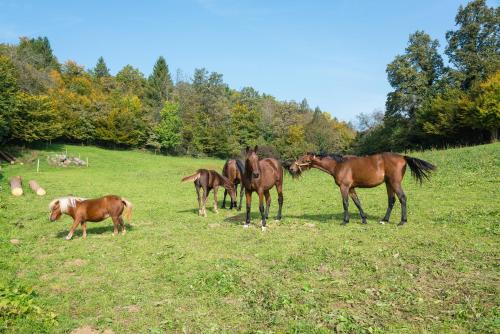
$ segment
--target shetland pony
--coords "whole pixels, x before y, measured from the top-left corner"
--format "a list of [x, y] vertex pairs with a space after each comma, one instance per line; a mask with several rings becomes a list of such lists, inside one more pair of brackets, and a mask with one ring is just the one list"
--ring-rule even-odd
[[[206, 209], [206, 202], [210, 191], [213, 189], [214, 199], [214, 209], [215, 213], [218, 213], [217, 202], [217, 193], [219, 186], [223, 187], [229, 192], [231, 199], [231, 206], [236, 207], [236, 199], [235, 188], [231, 182], [225, 177], [213, 170], [199, 169], [195, 174], [182, 178], [181, 182], [193, 181], [195, 186], [199, 207], [198, 215], [206, 217], [207, 216]], [[200, 189], [203, 189], [203, 195], [200, 197]]]
[[111, 216], [114, 226], [114, 235], [118, 235], [118, 224], [122, 229], [122, 234], [126, 233], [125, 225], [121, 216], [125, 210], [125, 217], [130, 221], [132, 210], [132, 204], [127, 200], [121, 197], [113, 195], [108, 195], [103, 197], [95, 199], [88, 199], [69, 196], [55, 199], [49, 204], [50, 215], [49, 218], [52, 222], [58, 220], [63, 214], [67, 214], [73, 218], [73, 223], [69, 233], [65, 240], [70, 240], [79, 224], [81, 224], [83, 232], [83, 238], [87, 237], [87, 230], [86, 221], [99, 222]]
[[367, 217], [362, 208], [358, 197], [354, 188], [370, 188], [375, 187], [385, 182], [388, 196], [388, 207], [385, 215], [379, 223], [384, 224], [389, 222], [390, 215], [395, 202], [395, 194], [398, 198], [402, 208], [400, 226], [407, 222], [407, 199], [401, 184], [408, 165], [414, 178], [422, 184], [423, 180], [429, 178], [431, 172], [435, 170], [436, 166], [423, 160], [394, 153], [383, 153], [360, 157], [356, 156], [344, 156], [337, 154], [327, 155], [323, 154], [307, 153], [301, 157], [290, 166], [289, 170], [293, 177], [301, 176], [302, 171], [312, 168], [316, 168], [333, 176], [335, 182], [340, 188], [344, 210], [343, 225], [349, 223], [348, 203], [349, 205], [349, 195], [360, 212], [362, 223], [366, 224]]

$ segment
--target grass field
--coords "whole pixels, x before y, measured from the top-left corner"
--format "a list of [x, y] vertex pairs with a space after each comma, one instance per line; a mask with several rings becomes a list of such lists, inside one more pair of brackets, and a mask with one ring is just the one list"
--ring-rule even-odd
[[[110, 329], [116, 333], [420, 333], [494, 333], [500, 330], [499, 266], [500, 252], [500, 143], [475, 147], [413, 153], [439, 167], [430, 181], [419, 187], [407, 172], [404, 185], [408, 199], [408, 225], [397, 228], [400, 212], [397, 202], [389, 226], [377, 224], [387, 209], [385, 187], [357, 191], [368, 216], [368, 225], [361, 225], [354, 204], [350, 203], [351, 223], [345, 227], [340, 226], [342, 215], [340, 194], [331, 177], [317, 170], [310, 171], [297, 181], [286, 175], [284, 183], [284, 218], [280, 223], [270, 220], [267, 232], [261, 232], [256, 195], [252, 209], [252, 228], [243, 230], [244, 213], [222, 209], [218, 215], [212, 212], [212, 196], [207, 203], [208, 218], [198, 217], [195, 191], [192, 184], [181, 184], [179, 179], [201, 167], [222, 169], [222, 160], [158, 156], [141, 152], [112, 151], [91, 147], [68, 146], [52, 147], [90, 160], [90, 167], [53, 167], [47, 165], [45, 156], [54, 152], [47, 150], [26, 154], [24, 165], [3, 166], [0, 217], [0, 333], [68, 333], [76, 328], [90, 326], [99, 331]], [[48, 204], [51, 199], [69, 194], [91, 197], [117, 193], [134, 203], [133, 217], [126, 236], [112, 236], [112, 221], [89, 224], [87, 240], [82, 239], [80, 228], [71, 241], [64, 240], [71, 222], [68, 216], [55, 223], [48, 222]], [[18, 198], [9, 195], [8, 178], [20, 174], [25, 181], [25, 195]], [[38, 197], [30, 192], [26, 182], [34, 177], [49, 191], [45, 197]], [[277, 213], [277, 195], [272, 191], [271, 216]], [[41, 157], [41, 173], [36, 173], [36, 155]], [[20, 244], [11, 244], [10, 239], [18, 239]], [[223, 195], [219, 191], [219, 207]]]

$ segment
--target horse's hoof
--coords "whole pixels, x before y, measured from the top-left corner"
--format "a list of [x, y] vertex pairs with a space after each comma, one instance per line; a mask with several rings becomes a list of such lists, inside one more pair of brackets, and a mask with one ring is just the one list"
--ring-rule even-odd
[[366, 220], [362, 220], [361, 224], [362, 223], [364, 225], [368, 224], [367, 223], [367, 221]]
[[241, 211], [241, 207], [240, 207], [236, 209], [238, 210], [236, 211]]
[[122, 231], [122, 235], [125, 235], [126, 233], [126, 231]]
[[262, 231], [266, 231], [267, 227], [266, 226], [262, 226], [261, 229]]
[[249, 228], [249, 224], [244, 224], [243, 227], [244, 228], [246, 229]]
[[68, 235], [68, 237], [67, 235], [65, 239], [67, 240], [71, 240], [72, 236], [73, 235]]
[[345, 226], [350, 222], [346, 221], [348, 222], [344, 221], [341, 223], [341, 226]]
[[406, 221], [401, 221], [398, 225], [398, 226], [402, 226], [406, 224]]
[[382, 220], [379, 222], [379, 224], [384, 225], [389, 222]]

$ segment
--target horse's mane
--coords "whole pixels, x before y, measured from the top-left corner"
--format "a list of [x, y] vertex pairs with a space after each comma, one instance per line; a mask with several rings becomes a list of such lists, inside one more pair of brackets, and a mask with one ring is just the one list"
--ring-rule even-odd
[[325, 158], [329, 158], [337, 162], [344, 162], [349, 158], [341, 154], [335, 153], [319, 153], [309, 152], [308, 154], [317, 156], [318, 157], [322, 159]]
[[245, 167], [243, 163], [240, 159], [235, 159], [237, 167], [239, 171], [241, 176], [243, 177], [245, 169]]
[[82, 201], [87, 199], [83, 198], [71, 196], [66, 196], [68, 197], [63, 197], [52, 200], [49, 205], [49, 210], [52, 210], [53, 207], [58, 200], [59, 202], [61, 212], [66, 213], [69, 207], [75, 207], [77, 201]]

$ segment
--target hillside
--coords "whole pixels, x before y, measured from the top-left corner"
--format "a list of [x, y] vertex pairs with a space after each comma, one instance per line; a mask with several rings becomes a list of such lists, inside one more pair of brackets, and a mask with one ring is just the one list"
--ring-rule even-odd
[[[244, 213], [226, 210], [212, 213], [212, 195], [207, 202], [208, 218], [198, 217], [195, 191], [192, 184], [181, 184], [180, 179], [201, 167], [221, 170], [224, 160], [161, 156], [140, 152], [106, 150], [92, 147], [62, 146], [27, 154], [23, 165], [2, 166], [0, 201], [0, 328], [8, 333], [37, 332], [69, 332], [77, 327], [90, 326], [99, 330], [111, 329], [116, 333], [210, 332], [301, 333], [413, 333], [417, 332], [490, 333], [498, 331], [499, 307], [498, 275], [500, 204], [500, 143], [474, 147], [410, 153], [435, 164], [439, 170], [420, 187], [407, 172], [404, 185], [408, 200], [408, 225], [396, 228], [400, 212], [397, 202], [389, 225], [382, 226], [377, 223], [384, 213], [387, 203], [385, 188], [361, 189], [358, 194], [368, 217], [368, 225], [361, 225], [354, 204], [350, 204], [351, 224], [341, 227], [342, 209], [339, 190], [328, 175], [316, 170], [305, 173], [299, 181], [285, 176], [283, 222], [277, 223], [270, 218], [268, 232], [260, 232], [257, 199], [255, 195], [252, 207], [252, 228], [243, 230]], [[72, 241], [63, 240], [71, 224], [69, 216], [53, 223], [48, 221], [48, 204], [51, 199], [69, 194], [86, 197], [117, 194], [127, 198], [135, 205], [127, 236], [112, 237], [112, 222], [89, 223], [88, 238], [83, 240], [79, 229]], [[90, 159], [90, 167], [53, 167], [46, 164], [46, 156], [67, 149], [68, 154]], [[8, 178], [20, 174], [24, 180], [25, 195], [18, 198], [9, 195]], [[26, 182], [34, 177], [49, 192], [44, 198], [30, 193]], [[272, 190], [271, 216], [276, 216], [277, 196]], [[41, 173], [36, 173], [36, 156], [41, 159]], [[19, 245], [11, 244], [10, 239], [19, 239]], [[33, 288], [36, 294], [18, 288]], [[219, 208], [223, 193], [219, 190]]]

